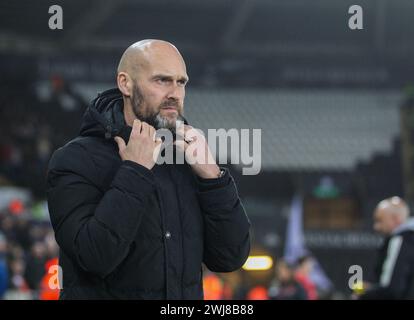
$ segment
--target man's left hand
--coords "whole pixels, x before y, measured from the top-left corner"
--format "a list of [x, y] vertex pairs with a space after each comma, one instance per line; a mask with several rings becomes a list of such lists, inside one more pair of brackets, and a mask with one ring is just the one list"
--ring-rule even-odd
[[177, 129], [177, 136], [179, 137], [175, 142], [175, 144], [180, 151], [184, 150], [187, 163], [189, 163], [196, 175], [205, 179], [212, 179], [220, 177], [220, 170], [212, 154], [204, 135], [196, 129], [187, 125], [183, 125]]

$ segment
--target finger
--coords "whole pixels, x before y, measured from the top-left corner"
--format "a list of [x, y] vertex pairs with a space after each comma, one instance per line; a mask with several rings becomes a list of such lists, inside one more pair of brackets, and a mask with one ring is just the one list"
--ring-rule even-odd
[[176, 133], [179, 134], [183, 135], [184, 137], [185, 131], [185, 126], [183, 125], [179, 126], [176, 128]]
[[192, 136], [194, 137], [187, 137], [183, 140], [188, 144], [194, 143], [197, 139], [197, 136]]
[[184, 134], [185, 140], [193, 140], [190, 138], [192, 138], [197, 135], [198, 131], [191, 126], [189, 125], [184, 125]]
[[141, 133], [141, 135], [145, 136], [149, 136], [149, 126], [146, 122], [142, 122]]
[[114, 139], [116, 142], [120, 151], [126, 148], [126, 145], [124, 140], [120, 137], [116, 136], [115, 138], [114, 136]]
[[161, 142], [163, 141], [161, 137], [162, 136], [157, 136], [157, 131], [155, 130], [153, 130], [153, 133], [151, 135], [152, 140], [156, 142]]
[[185, 128], [185, 135], [186, 137], [193, 136], [197, 136], [199, 134], [199, 130], [191, 126], [186, 125]]
[[141, 120], [135, 119], [133, 123], [133, 125], [131, 133], [131, 137], [136, 137], [140, 134], [142, 125], [143, 122], [139, 121]]
[[188, 129], [185, 134], [184, 139], [187, 142], [191, 142], [196, 140], [198, 135], [198, 131], [196, 129], [192, 128], [190, 129]]
[[153, 159], [155, 163], [157, 163], [160, 152], [161, 152], [162, 144], [161, 138], [156, 138], [159, 139], [160, 139], [160, 141], [156, 141], [155, 144], [155, 146], [153, 152]]
[[150, 137], [151, 137], [155, 140], [156, 131], [154, 127], [153, 126], [149, 126], [149, 133]]

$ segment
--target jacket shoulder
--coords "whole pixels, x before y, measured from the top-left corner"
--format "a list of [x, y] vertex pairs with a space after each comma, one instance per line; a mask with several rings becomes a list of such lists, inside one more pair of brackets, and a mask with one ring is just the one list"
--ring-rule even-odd
[[54, 177], [67, 174], [75, 174], [82, 177], [100, 188], [109, 185], [113, 177], [122, 161], [119, 156], [117, 144], [112, 140], [95, 137], [84, 137], [80, 136], [70, 141], [65, 145], [54, 152], [49, 163], [47, 177], [48, 182]]
[[397, 236], [401, 236], [404, 242], [408, 243], [409, 245], [414, 247], [414, 231], [412, 230], [406, 230], [398, 234], [397, 235]]
[[88, 144], [90, 144], [89, 138], [85, 137], [86, 138], [80, 137], [72, 140], [63, 146], [59, 148], [53, 153], [48, 166], [48, 172], [53, 171], [69, 171], [77, 173], [81, 173], [85, 172], [90, 174], [94, 167], [93, 160], [90, 153], [90, 148], [88, 148]]

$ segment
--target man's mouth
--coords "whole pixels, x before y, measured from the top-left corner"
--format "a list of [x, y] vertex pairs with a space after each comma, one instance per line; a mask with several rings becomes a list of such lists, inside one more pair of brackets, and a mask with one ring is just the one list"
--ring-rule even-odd
[[177, 108], [174, 106], [168, 106], [160, 108], [163, 110], [169, 111], [173, 111], [177, 112]]

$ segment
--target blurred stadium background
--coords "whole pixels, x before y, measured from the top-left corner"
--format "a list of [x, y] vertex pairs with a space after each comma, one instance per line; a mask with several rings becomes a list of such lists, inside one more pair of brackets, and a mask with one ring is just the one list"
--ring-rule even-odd
[[[205, 274], [206, 298], [239, 299], [266, 299], [274, 282], [275, 268], [287, 245], [289, 218], [299, 210], [303, 217], [304, 244], [323, 270], [330, 283], [318, 296], [327, 299], [348, 299], [351, 292], [348, 286], [350, 265], [360, 265], [368, 278], [381, 238], [372, 232], [372, 211], [380, 200], [395, 195], [403, 197], [412, 205], [414, 198], [413, 144], [414, 134], [414, 58], [414, 2], [410, 0], [313, 0], [220, 0], [198, 1], [192, 0], [22, 1], [2, 1], [0, 6], [0, 294], [6, 299], [46, 299], [56, 297], [55, 292], [47, 290], [47, 269], [58, 255], [49, 221], [45, 193], [46, 166], [52, 152], [77, 134], [81, 117], [89, 101], [99, 92], [115, 86], [115, 70], [122, 52], [134, 41], [149, 38], [166, 39], [177, 46], [186, 60], [190, 81], [187, 91], [186, 116], [193, 125], [204, 130], [211, 128], [262, 128], [262, 170], [257, 176], [242, 176], [240, 167], [231, 167], [253, 227], [252, 256], [265, 256], [265, 260], [252, 260], [250, 267], [263, 270], [243, 270], [228, 274]], [[50, 30], [48, 8], [55, 3], [63, 7], [63, 30]], [[363, 7], [363, 30], [350, 30], [348, 9], [353, 3]]]

